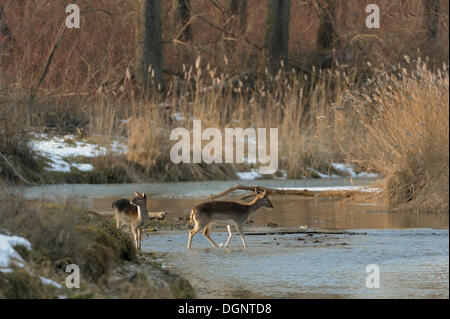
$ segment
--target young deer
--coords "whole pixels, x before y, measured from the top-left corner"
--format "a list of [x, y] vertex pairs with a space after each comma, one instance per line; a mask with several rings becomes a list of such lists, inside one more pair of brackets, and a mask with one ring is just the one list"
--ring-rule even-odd
[[206, 202], [198, 205], [193, 208], [190, 217], [190, 222], [195, 222], [195, 226], [189, 233], [187, 248], [190, 249], [193, 236], [198, 232], [202, 230], [205, 237], [215, 248], [218, 245], [211, 239], [209, 226], [215, 224], [222, 225], [226, 225], [229, 235], [224, 247], [227, 247], [232, 237], [231, 225], [236, 225], [238, 232], [241, 237], [244, 247], [247, 247], [243, 232], [243, 224], [249, 217], [253, 213], [262, 206], [273, 210], [273, 206], [265, 191], [262, 193], [258, 193], [255, 189], [256, 194], [256, 198], [251, 202], [247, 204], [241, 204], [236, 202], [224, 201], [218, 201]]
[[123, 222], [130, 225], [132, 230], [135, 242], [135, 246], [137, 250], [141, 250], [141, 241], [142, 229], [144, 225], [148, 219], [148, 213], [146, 207], [146, 196], [144, 192], [140, 194], [134, 190], [135, 197], [130, 200], [126, 199], [120, 199], [112, 203], [112, 207], [114, 211], [116, 219], [116, 225], [119, 229], [121, 222]]

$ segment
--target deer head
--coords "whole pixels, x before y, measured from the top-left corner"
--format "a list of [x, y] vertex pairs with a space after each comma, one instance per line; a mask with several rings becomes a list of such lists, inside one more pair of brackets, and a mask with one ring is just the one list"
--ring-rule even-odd
[[144, 192], [142, 193], [141, 194], [135, 191], [134, 192], [135, 197], [131, 199], [130, 200], [130, 204], [134, 205], [135, 206], [145, 206], [146, 204], [146, 196]]
[[262, 192], [261, 194], [261, 192], [257, 193], [256, 197], [258, 202], [259, 202], [262, 207], [265, 207], [271, 209], [275, 208], [273, 206], [273, 205], [267, 195], [266, 191]]

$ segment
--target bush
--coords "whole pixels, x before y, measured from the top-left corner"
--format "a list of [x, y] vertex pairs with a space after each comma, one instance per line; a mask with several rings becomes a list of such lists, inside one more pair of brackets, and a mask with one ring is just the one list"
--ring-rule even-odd
[[381, 173], [384, 177], [383, 187], [386, 195], [392, 205], [407, 208], [416, 208], [420, 210], [448, 212], [449, 208], [449, 75], [447, 65], [435, 72], [429, 71], [424, 63], [419, 59], [411, 72], [404, 68], [392, 75], [386, 75], [362, 93], [352, 92], [352, 103], [365, 130], [365, 136], [356, 136], [346, 147], [350, 152], [350, 156], [357, 162]]
[[120, 261], [134, 261], [136, 257], [134, 246], [131, 237], [117, 229], [112, 220], [104, 216], [77, 208], [52, 204], [36, 204], [26, 205], [20, 200], [13, 198], [0, 203], [0, 223], [1, 227], [26, 238], [32, 243], [33, 250], [30, 256], [32, 262], [57, 271], [71, 263], [79, 265], [83, 273], [83, 278], [96, 282], [107, 273]]

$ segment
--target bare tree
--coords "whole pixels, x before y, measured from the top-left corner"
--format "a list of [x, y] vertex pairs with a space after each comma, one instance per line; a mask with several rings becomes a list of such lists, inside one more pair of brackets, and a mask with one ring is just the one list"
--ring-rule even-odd
[[12, 41], [13, 39], [11, 35], [10, 30], [5, 21], [6, 20], [5, 18], [3, 4], [0, 4], [0, 45], [2, 41], [3, 42], [7, 43]]
[[438, 33], [438, 29], [440, 13], [441, 9], [440, 0], [423, 0], [424, 10], [424, 26], [427, 31], [429, 41], [434, 42], [436, 41]]
[[179, 39], [184, 42], [188, 42], [192, 41], [193, 37], [192, 27], [190, 23], [191, 17], [191, 9], [190, 0], [172, 0], [172, 14], [171, 14], [173, 22], [171, 23], [174, 25], [181, 25], [182, 30]]
[[339, 36], [337, 30], [337, 0], [316, 0], [314, 4], [320, 21], [317, 37], [317, 45], [319, 61], [319, 66], [322, 68], [327, 68], [331, 67], [333, 60], [333, 52], [339, 45]]
[[320, 24], [318, 32], [318, 36], [317, 43], [319, 49], [333, 49], [337, 46], [338, 42], [338, 33], [336, 27], [337, 0], [323, 0], [321, 1], [317, 1], [319, 8], [319, 12]]
[[242, 31], [245, 31], [247, 26], [247, 0], [231, 0], [230, 3], [230, 15], [236, 17], [234, 18], [238, 20], [237, 24], [238, 28]]
[[163, 57], [162, 54], [162, 39], [161, 16], [161, 4], [160, 0], [137, 0], [138, 8], [136, 23], [136, 62], [135, 66], [136, 80], [137, 85], [146, 89], [150, 86], [157, 87], [163, 90], [164, 86], [162, 68]]
[[287, 60], [288, 56], [289, 34], [290, 14], [291, 0], [267, 0], [266, 26], [265, 45], [267, 63], [270, 72], [276, 72], [280, 67], [281, 60]]

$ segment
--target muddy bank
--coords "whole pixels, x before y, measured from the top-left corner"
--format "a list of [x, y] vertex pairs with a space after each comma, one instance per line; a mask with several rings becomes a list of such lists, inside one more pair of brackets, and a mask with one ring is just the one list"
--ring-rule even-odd
[[[138, 252], [136, 262], [131, 262], [123, 263], [116, 267], [109, 275], [103, 288], [104, 289], [102, 293], [106, 296], [114, 298], [180, 298], [184, 299], [195, 298], [195, 292], [189, 281], [183, 278], [179, 275], [164, 269], [160, 259], [153, 254], [148, 252]], [[148, 283], [147, 291], [132, 292], [123, 293], [120, 288], [124, 285], [142, 285], [142, 281]]]

